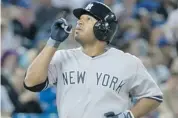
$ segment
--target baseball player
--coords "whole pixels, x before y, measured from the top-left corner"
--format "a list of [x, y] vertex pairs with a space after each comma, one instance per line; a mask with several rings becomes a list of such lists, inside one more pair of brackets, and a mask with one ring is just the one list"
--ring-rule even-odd
[[[162, 101], [162, 93], [157, 85], [138, 58], [130, 54], [122, 52], [123, 51], [107, 46], [113, 38], [117, 29], [117, 20], [115, 15], [108, 6], [99, 2], [92, 2], [84, 8], [79, 8], [74, 10], [73, 13], [78, 19], [75, 31], [75, 40], [81, 44], [81, 47], [76, 49], [61, 50], [57, 50], [60, 45], [68, 36], [71, 31], [72, 26], [68, 24], [66, 20], [62, 18], [55, 21], [51, 28], [51, 35], [44, 48], [28, 68], [24, 82], [24, 86], [29, 90], [36, 92], [41, 91], [51, 86], [55, 85], [57, 88], [57, 97], [56, 101], [60, 118], [138, 118], [157, 108]], [[132, 106], [131, 98], [133, 97], [139, 101], [136, 104]]]

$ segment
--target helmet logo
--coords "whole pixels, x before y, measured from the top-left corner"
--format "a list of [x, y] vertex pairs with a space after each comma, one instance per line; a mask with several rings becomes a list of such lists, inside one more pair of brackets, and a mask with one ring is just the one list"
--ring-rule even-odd
[[93, 6], [92, 2], [91, 4], [87, 5], [87, 8], [86, 6], [85, 10], [90, 11]]

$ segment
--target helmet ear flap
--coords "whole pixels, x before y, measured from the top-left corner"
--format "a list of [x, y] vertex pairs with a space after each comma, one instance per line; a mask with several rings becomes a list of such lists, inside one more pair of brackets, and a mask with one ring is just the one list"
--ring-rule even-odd
[[[117, 24], [117, 19], [114, 13], [110, 12], [104, 19], [105, 20], [100, 20], [96, 22], [93, 28], [94, 34], [97, 39], [103, 41], [110, 42], [111, 39], [112, 41], [113, 36], [115, 33], [116, 28], [115, 28]], [[115, 26], [112, 25], [114, 24]]]
[[94, 26], [93, 29], [95, 37], [99, 40], [101, 40], [105, 41], [106, 40], [109, 28], [109, 24], [107, 22], [100, 20], [101, 21], [97, 21]]

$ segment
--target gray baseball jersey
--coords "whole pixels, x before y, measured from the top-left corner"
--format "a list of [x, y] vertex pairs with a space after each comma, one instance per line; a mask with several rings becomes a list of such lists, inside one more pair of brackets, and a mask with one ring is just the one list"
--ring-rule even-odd
[[82, 48], [76, 48], [78, 49], [61, 50], [57, 51], [54, 56], [49, 66], [48, 76], [49, 82], [48, 87], [53, 85], [57, 85], [57, 97], [56, 99], [59, 115], [60, 118], [104, 118], [104, 113], [111, 111], [117, 113], [122, 112], [128, 109], [132, 106], [131, 101], [130, 94], [137, 99], [146, 97], [160, 101], [162, 101], [162, 93], [157, 85], [145, 68], [140, 60], [136, 57], [130, 54], [126, 53], [114, 48], [110, 48], [109, 50], [102, 54], [93, 58], [89, 56], [82, 52]]

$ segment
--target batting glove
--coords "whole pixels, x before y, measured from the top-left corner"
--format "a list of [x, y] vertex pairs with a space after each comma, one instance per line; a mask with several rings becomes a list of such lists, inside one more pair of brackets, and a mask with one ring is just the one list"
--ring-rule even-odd
[[134, 117], [131, 111], [129, 110], [127, 110], [127, 111], [119, 113], [120, 114], [116, 114], [113, 112], [109, 112], [104, 114], [105, 117], [108, 118], [134, 118]]
[[69, 35], [70, 32], [71, 34], [72, 30], [72, 25], [68, 25], [67, 21], [63, 18], [61, 18], [59, 19], [53, 23], [53, 25], [51, 27], [51, 31], [50, 38], [47, 43], [47, 45], [53, 46], [54, 47], [58, 47], [60, 43], [64, 41]]

